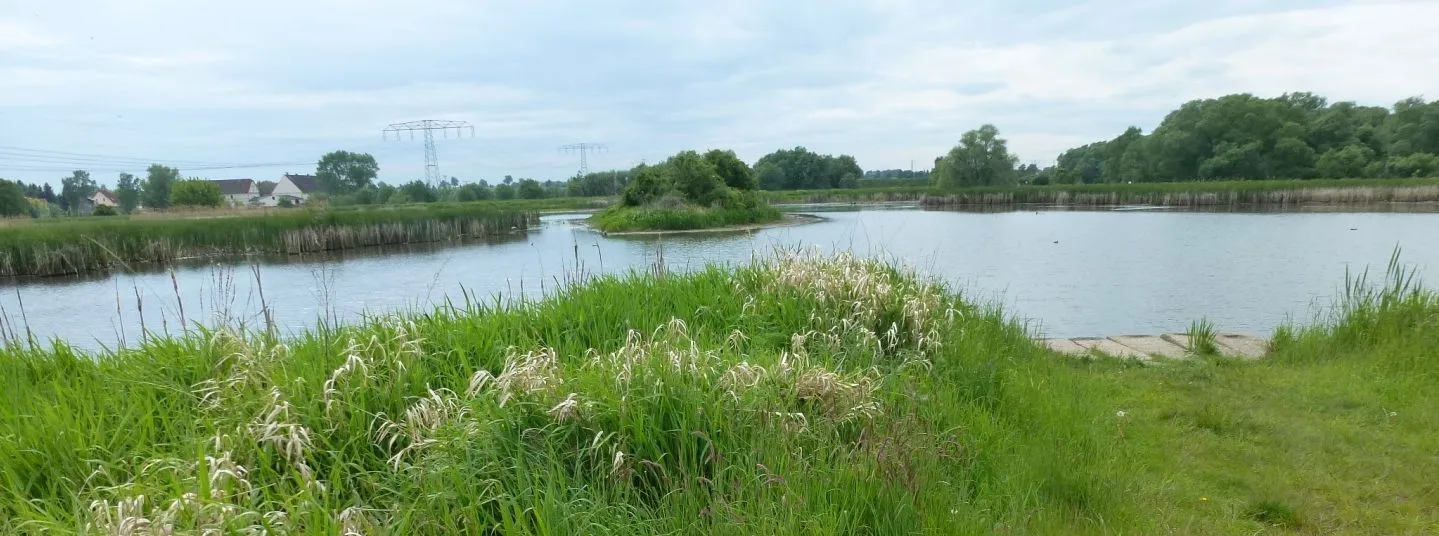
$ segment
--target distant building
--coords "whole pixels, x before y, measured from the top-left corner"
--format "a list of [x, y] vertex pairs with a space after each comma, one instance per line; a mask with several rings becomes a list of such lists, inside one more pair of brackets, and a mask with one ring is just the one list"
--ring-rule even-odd
[[210, 181], [218, 186], [225, 201], [230, 206], [244, 206], [250, 203], [261, 195], [256, 182], [252, 179], [224, 179]]
[[262, 204], [269, 206], [278, 205], [281, 199], [288, 198], [295, 204], [303, 204], [313, 194], [319, 191], [316, 177], [312, 175], [306, 175], [284, 174], [269, 194], [263, 197]]
[[101, 188], [96, 191], [88, 200], [92, 209], [98, 206], [107, 206], [114, 207], [118, 206], [118, 199], [116, 195], [107, 189]]

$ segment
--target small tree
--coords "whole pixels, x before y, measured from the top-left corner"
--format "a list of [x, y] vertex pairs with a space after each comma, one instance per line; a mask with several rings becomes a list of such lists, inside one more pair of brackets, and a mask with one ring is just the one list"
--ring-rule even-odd
[[728, 187], [740, 190], [753, 190], [758, 188], [759, 184], [752, 169], [731, 150], [723, 150], [716, 149], [706, 152], [704, 157], [715, 169], [719, 176]]
[[158, 209], [170, 206], [174, 184], [179, 180], [179, 170], [153, 163], [147, 170], [147, 175], [142, 190], [142, 198], [146, 207]]
[[134, 175], [127, 173], [121, 173], [118, 178], [115, 193], [118, 203], [120, 211], [126, 214], [132, 213], [138, 205], [141, 194], [139, 181]]
[[118, 214], [114, 207], [107, 205], [96, 205], [92, 214], [94, 216], [114, 216]]
[[26, 198], [22, 189], [17, 183], [2, 179], [0, 179], [0, 216], [7, 217], [11, 217], [25, 215], [29, 215], [31, 211], [30, 203]]
[[521, 179], [518, 183], [517, 196], [523, 199], [537, 199], [544, 198], [546, 194], [544, 187], [537, 181], [533, 179]]
[[81, 213], [86, 202], [97, 190], [97, 185], [88, 172], [81, 170], [77, 170], [72, 173], [72, 176], [62, 179], [62, 190], [61, 197], [65, 200], [67, 208], [72, 215]]
[[223, 204], [223, 195], [218, 185], [210, 181], [199, 179], [189, 179], [174, 183], [170, 206], [195, 206], [218, 207]]

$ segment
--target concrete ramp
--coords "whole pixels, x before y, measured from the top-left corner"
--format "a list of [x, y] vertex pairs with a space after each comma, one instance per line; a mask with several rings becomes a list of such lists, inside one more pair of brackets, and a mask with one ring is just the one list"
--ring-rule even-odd
[[[1153, 358], [1184, 359], [1191, 357], [1191, 341], [1188, 335], [1177, 333], [1156, 336], [1140, 335], [1127, 335], [1108, 337], [1084, 337], [1065, 339], [1043, 339], [1036, 342], [1057, 353], [1073, 356], [1102, 354], [1118, 358], [1147, 361]], [[1268, 340], [1250, 335], [1231, 333], [1222, 333], [1215, 336], [1215, 347], [1221, 355], [1246, 359], [1258, 359], [1267, 355], [1269, 347]]]

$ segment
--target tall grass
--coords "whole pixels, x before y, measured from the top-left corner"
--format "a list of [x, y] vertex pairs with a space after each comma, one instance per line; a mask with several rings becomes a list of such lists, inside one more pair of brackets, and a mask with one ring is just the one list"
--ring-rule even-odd
[[781, 192], [766, 192], [767, 198], [773, 202], [917, 202], [927, 207], [938, 208], [1032, 204], [1063, 206], [1111, 206], [1137, 204], [1182, 207], [1211, 207], [1333, 205], [1340, 206], [1390, 203], [1439, 202], [1439, 179], [1343, 179], [1339, 180], [1281, 180], [1027, 186], [969, 188], [950, 190], [922, 186]]
[[0, 352], [0, 532], [371, 534], [797, 534], [1106, 533], [1134, 522], [1112, 437], [1091, 421], [1113, 411], [999, 312], [974, 307], [927, 279], [873, 261], [795, 253], [742, 269], [597, 278], [540, 301], [513, 306], [469, 302], [424, 313], [387, 317], [286, 341], [223, 331], [149, 340], [143, 348], [106, 355], [12, 345]]
[[686, 205], [671, 207], [648, 206], [644, 207], [628, 207], [618, 206], [607, 209], [591, 217], [592, 225], [605, 232], [666, 231], [710, 229], [780, 221], [784, 217], [778, 210], [764, 203], [752, 208], [709, 208]]
[[61, 219], [49, 222], [0, 230], [0, 276], [55, 275], [107, 270], [133, 263], [164, 263], [187, 257], [257, 253], [261, 252], [298, 254], [369, 246], [426, 242], [494, 235], [528, 227], [534, 214], [485, 204], [412, 206], [358, 210], [299, 210], [276, 212], [255, 216], [156, 219], [90, 218]]

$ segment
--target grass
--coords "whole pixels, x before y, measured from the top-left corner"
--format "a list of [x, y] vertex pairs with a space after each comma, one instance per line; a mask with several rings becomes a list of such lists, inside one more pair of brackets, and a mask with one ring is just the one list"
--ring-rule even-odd
[[450, 534], [1075, 534], [1432, 533], [1439, 528], [1439, 483], [1435, 347], [1439, 347], [1439, 300], [1396, 269], [1385, 283], [1370, 286], [1361, 274], [1334, 315], [1313, 327], [1285, 327], [1270, 359], [1256, 362], [1211, 358], [1154, 364], [1063, 358], [1032, 344], [1021, 325], [909, 272], [847, 256], [785, 253], [750, 267], [596, 278], [535, 302], [509, 306], [463, 303], [279, 341], [223, 331], [149, 340], [143, 348], [102, 355], [10, 344], [0, 355], [0, 533], [169, 533], [215, 532]]
[[1202, 356], [1214, 356], [1219, 354], [1217, 343], [1216, 329], [1212, 321], [1205, 318], [1193, 322], [1186, 335], [1189, 341], [1189, 346], [1195, 354]]
[[489, 203], [419, 205], [377, 208], [316, 210], [302, 209], [235, 215], [231, 212], [199, 216], [161, 218], [149, 217], [63, 218], [0, 230], [0, 276], [44, 276], [108, 270], [136, 263], [164, 263], [187, 257], [272, 252], [297, 254], [380, 245], [438, 241], [467, 237], [495, 235], [527, 227], [534, 213]]
[[1159, 183], [981, 187], [952, 190], [913, 185], [889, 187], [825, 190], [765, 192], [767, 199], [776, 203], [859, 202], [919, 202], [930, 207], [978, 206], [1022, 204], [1046, 204], [1066, 206], [1098, 206], [1132, 204], [1154, 204], [1172, 206], [1202, 206], [1324, 204], [1348, 205], [1390, 202], [1439, 201], [1439, 179], [1412, 178], [1408, 179], [1337, 179], [1301, 180], [1211, 181]]
[[653, 207], [633, 207], [615, 206], [600, 212], [590, 218], [590, 222], [602, 232], [669, 231], [708, 229], [776, 222], [783, 219], [783, 214], [771, 206], [763, 205], [753, 208], [707, 208], [685, 205], [671, 208]]

